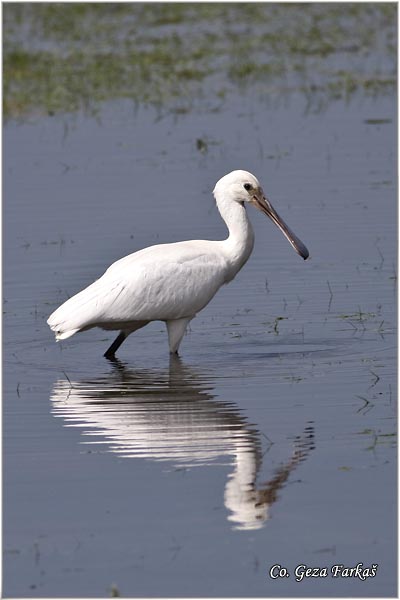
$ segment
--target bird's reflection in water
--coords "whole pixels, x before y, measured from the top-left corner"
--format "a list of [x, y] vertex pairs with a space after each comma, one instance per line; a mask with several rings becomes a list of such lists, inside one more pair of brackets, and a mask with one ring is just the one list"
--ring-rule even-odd
[[211, 378], [183, 365], [178, 358], [172, 358], [169, 371], [132, 370], [116, 359], [113, 364], [113, 372], [93, 380], [81, 381], [58, 380], [51, 396], [53, 414], [64, 419], [65, 425], [82, 427], [84, 435], [93, 439], [84, 443], [106, 443], [113, 453], [129, 458], [143, 458], [170, 462], [176, 467], [218, 464], [234, 464], [225, 488], [224, 500], [226, 508], [230, 511], [229, 519], [237, 529], [260, 529], [269, 517], [268, 509], [277, 499], [279, 491], [298, 464], [305, 459], [314, 446], [313, 425], [309, 424], [295, 440], [291, 458], [276, 471], [271, 480], [260, 485], [256, 481], [262, 464], [263, 452], [260, 432], [248, 423], [242, 412], [234, 403], [215, 399]]

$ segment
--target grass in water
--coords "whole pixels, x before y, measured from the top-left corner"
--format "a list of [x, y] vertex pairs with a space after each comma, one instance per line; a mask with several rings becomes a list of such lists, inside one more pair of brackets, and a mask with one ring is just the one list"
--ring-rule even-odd
[[325, 4], [213, 3], [54, 3], [6, 3], [3, 7], [3, 96], [5, 117], [19, 117], [33, 113], [48, 114], [81, 110], [95, 113], [101, 102], [116, 98], [129, 98], [135, 102], [183, 113], [193, 110], [213, 110], [233, 92], [255, 93], [263, 97], [296, 91], [303, 93], [308, 101], [317, 105], [338, 98], [348, 98], [357, 91], [375, 95], [394, 91], [396, 83], [396, 3]]

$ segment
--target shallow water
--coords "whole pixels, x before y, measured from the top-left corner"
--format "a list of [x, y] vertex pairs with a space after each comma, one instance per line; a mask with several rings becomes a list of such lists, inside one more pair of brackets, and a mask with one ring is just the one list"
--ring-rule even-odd
[[[4, 126], [4, 552], [3, 591], [6, 596], [180, 596], [388, 596], [396, 594], [396, 178], [396, 109], [394, 97], [332, 103], [324, 112], [308, 113], [301, 96], [273, 105], [239, 97], [219, 112], [172, 118], [116, 101], [105, 106], [97, 121], [83, 116], [46, 118]], [[170, 361], [164, 324], [154, 323], [131, 336], [121, 348], [116, 364], [101, 357], [113, 336], [96, 329], [56, 345], [45, 319], [60, 303], [98, 277], [111, 262], [142, 247], [156, 243], [197, 238], [221, 239], [226, 233], [210, 195], [216, 179], [234, 168], [247, 168], [259, 177], [273, 205], [310, 249], [311, 261], [303, 262], [269, 221], [251, 211], [257, 241], [251, 259], [233, 283], [223, 289], [192, 323], [181, 347], [181, 359]], [[324, 577], [295, 580], [294, 566], [329, 567], [338, 563], [351, 568], [361, 562], [365, 567], [378, 564], [376, 577]], [[290, 577], [271, 579], [268, 571], [276, 563], [288, 569]]]

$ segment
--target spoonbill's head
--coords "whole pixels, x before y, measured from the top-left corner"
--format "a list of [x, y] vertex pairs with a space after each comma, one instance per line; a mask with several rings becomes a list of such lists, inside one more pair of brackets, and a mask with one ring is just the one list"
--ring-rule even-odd
[[305, 260], [310, 256], [307, 248], [295, 234], [291, 230], [275, 210], [265, 195], [263, 190], [257, 178], [249, 172], [242, 170], [235, 170], [221, 178], [217, 183], [214, 189], [213, 193], [216, 199], [222, 198], [239, 203], [243, 206], [247, 203], [251, 204], [257, 208], [271, 219], [283, 233], [297, 253]]

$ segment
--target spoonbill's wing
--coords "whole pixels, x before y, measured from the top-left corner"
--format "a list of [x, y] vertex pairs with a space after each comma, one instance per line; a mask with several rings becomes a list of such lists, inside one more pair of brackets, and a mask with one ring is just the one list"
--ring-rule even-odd
[[63, 339], [82, 329], [96, 325], [126, 323], [136, 321], [167, 320], [193, 316], [210, 301], [225, 280], [227, 265], [225, 258], [219, 249], [218, 242], [198, 241], [191, 241], [150, 247], [125, 257], [112, 265], [101, 278], [68, 300], [51, 315], [48, 322], [58, 338]]

